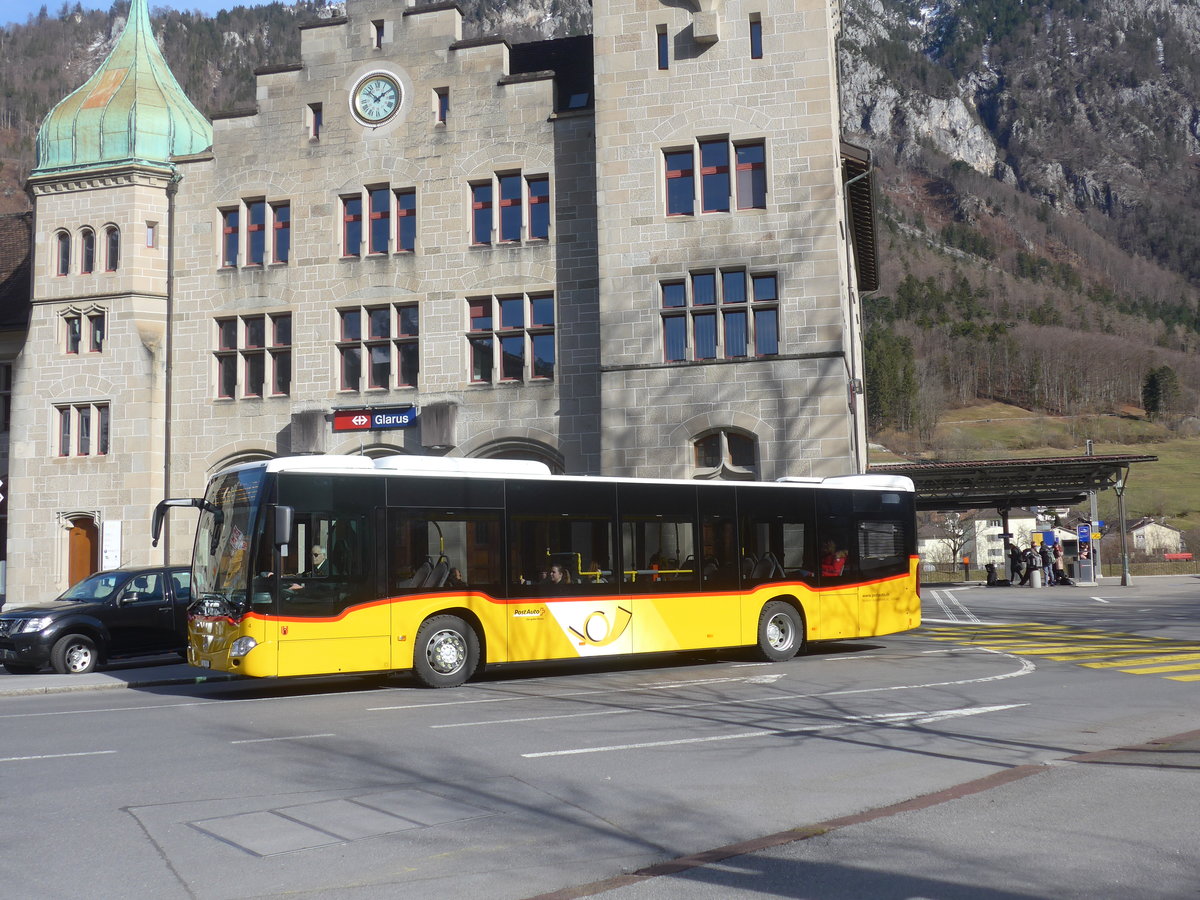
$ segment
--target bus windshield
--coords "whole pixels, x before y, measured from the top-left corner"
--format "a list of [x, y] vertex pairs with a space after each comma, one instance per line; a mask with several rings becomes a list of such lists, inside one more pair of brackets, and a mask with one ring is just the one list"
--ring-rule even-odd
[[215, 614], [231, 615], [243, 613], [247, 608], [247, 592], [250, 573], [250, 553], [252, 532], [261, 498], [265, 472], [260, 466], [222, 474], [211, 482], [205, 499], [211, 504], [203, 509], [199, 518], [193, 562], [193, 594]]

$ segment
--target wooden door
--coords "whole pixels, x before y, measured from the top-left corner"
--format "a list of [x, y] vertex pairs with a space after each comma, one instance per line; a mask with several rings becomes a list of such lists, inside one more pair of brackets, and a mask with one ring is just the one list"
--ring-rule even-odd
[[98, 530], [94, 520], [90, 519], [75, 519], [69, 533], [68, 568], [68, 578], [70, 586], [75, 584], [97, 571], [98, 567]]

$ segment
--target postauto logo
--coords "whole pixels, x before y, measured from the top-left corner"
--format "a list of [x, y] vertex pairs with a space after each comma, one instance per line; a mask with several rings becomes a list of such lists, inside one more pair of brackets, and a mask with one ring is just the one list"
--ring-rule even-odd
[[341, 410], [333, 412], [333, 432], [375, 431], [405, 428], [414, 425], [416, 421], [416, 409], [412, 406], [401, 407], [369, 409]]

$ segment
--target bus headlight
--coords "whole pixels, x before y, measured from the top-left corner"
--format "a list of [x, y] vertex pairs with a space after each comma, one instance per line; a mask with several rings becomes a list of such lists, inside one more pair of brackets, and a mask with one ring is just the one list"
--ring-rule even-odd
[[230, 656], [236, 658], [241, 658], [246, 656], [257, 644], [256, 639], [250, 636], [245, 636], [235, 640], [231, 645], [230, 650]]

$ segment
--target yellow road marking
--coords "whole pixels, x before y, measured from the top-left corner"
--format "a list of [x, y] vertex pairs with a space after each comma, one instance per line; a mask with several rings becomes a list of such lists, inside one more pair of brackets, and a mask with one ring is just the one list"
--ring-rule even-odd
[[1170, 675], [1165, 673], [1200, 670], [1200, 644], [1128, 634], [1116, 634], [1066, 626], [1048, 626], [1035, 623], [1017, 623], [1005, 626], [961, 625], [944, 627], [929, 625], [925, 627], [931, 639], [952, 642], [1044, 657], [1051, 660], [1072, 663], [1088, 668], [1113, 669], [1127, 673], [1160, 675], [1172, 681], [1200, 681], [1200, 674]]

